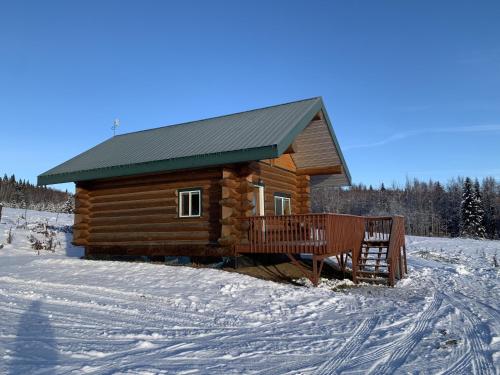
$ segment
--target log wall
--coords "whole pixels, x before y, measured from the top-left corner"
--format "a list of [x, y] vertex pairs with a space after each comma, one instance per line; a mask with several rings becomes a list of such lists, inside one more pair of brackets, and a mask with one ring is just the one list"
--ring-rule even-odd
[[[131, 248], [147, 248], [156, 253], [167, 253], [166, 248], [186, 248], [193, 245], [199, 247], [216, 245], [221, 233], [221, 208], [220, 204], [221, 196], [220, 180], [222, 176], [220, 167], [211, 169], [186, 171], [144, 176], [139, 176], [109, 180], [102, 180], [78, 183], [76, 193], [76, 201], [74, 243], [94, 250], [109, 248], [118, 249], [122, 248], [126, 252]], [[195, 218], [178, 218], [178, 189], [202, 188], [202, 216]]]
[[310, 200], [309, 188], [309, 176], [297, 176], [294, 171], [286, 169], [276, 163], [270, 163], [262, 161], [251, 163], [250, 167], [252, 171], [252, 180], [255, 184], [260, 180], [264, 183], [265, 203], [265, 215], [274, 215], [274, 193], [284, 193], [290, 195], [291, 199], [292, 213], [310, 213], [310, 203], [306, 203]]
[[[253, 205], [254, 185], [260, 182], [264, 184], [265, 215], [274, 215], [274, 193], [284, 193], [290, 195], [293, 214], [310, 213], [310, 186], [309, 176], [297, 176], [292, 159], [287, 155], [280, 160], [244, 163], [202, 170], [196, 170], [77, 183], [74, 235], [74, 244], [86, 247], [88, 254], [175, 255], [229, 255], [236, 244], [245, 242], [248, 226], [239, 218], [253, 216]], [[202, 188], [202, 216], [198, 218], [178, 218], [178, 189]]]

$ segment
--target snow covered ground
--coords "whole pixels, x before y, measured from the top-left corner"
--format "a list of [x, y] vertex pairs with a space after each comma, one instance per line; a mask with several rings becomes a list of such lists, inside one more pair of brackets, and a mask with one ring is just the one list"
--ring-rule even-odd
[[[408, 237], [410, 275], [394, 288], [366, 285], [333, 290], [330, 282], [324, 282], [318, 289], [281, 284], [217, 270], [147, 264], [80, 260], [70, 255], [78, 255], [79, 249], [68, 245], [72, 234], [58, 232], [56, 253], [40, 250], [40, 255], [30, 248], [27, 229], [15, 227], [23, 211], [4, 208], [0, 229], [0, 242], [5, 244], [8, 230], [13, 227], [14, 241], [0, 249], [0, 374], [57, 374], [78, 373], [101, 374], [279, 374], [388, 373], [437, 374], [496, 374], [500, 365], [499, 267], [494, 266], [500, 255], [500, 241], [484, 241], [414, 237]], [[28, 222], [48, 220], [49, 224], [56, 225], [56, 214], [28, 211]], [[59, 215], [57, 225], [71, 224], [72, 215]]]

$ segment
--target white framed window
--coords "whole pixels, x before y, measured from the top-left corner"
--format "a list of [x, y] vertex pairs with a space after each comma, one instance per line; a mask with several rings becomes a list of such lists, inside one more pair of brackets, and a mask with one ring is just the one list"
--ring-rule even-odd
[[178, 196], [179, 198], [179, 217], [200, 217], [202, 210], [201, 200], [202, 198], [201, 189], [190, 189], [186, 190], [179, 190]]
[[274, 196], [275, 210], [275, 214], [278, 215], [287, 215], [291, 214], [291, 198], [287, 194], [279, 193], [275, 193]]

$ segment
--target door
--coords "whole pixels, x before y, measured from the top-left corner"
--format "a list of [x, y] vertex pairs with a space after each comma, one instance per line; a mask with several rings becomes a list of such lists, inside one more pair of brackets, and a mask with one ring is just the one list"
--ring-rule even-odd
[[[265, 216], [265, 201], [264, 186], [260, 185], [254, 185], [253, 204], [254, 205], [252, 214], [255, 216]], [[253, 229], [256, 233], [257, 236], [261, 238], [261, 240], [265, 240], [266, 235], [265, 234], [265, 227], [266, 229], [265, 218], [259, 220], [260, 224], [258, 222]]]
[[253, 203], [254, 206], [253, 211], [253, 215], [256, 216], [264, 216], [265, 214], [264, 197], [264, 186], [258, 185], [254, 185], [255, 189], [254, 188]]

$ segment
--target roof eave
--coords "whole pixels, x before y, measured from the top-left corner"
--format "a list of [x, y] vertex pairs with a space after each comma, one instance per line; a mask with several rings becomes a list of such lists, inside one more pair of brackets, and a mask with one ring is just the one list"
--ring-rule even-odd
[[187, 157], [156, 161], [94, 169], [48, 175], [49, 174], [42, 174], [37, 177], [37, 185], [48, 185], [60, 183], [85, 181], [99, 179], [151, 173], [168, 172], [177, 170], [197, 168], [249, 161], [275, 158], [279, 156], [277, 145], [271, 145], [262, 147], [211, 154], [191, 156]]

